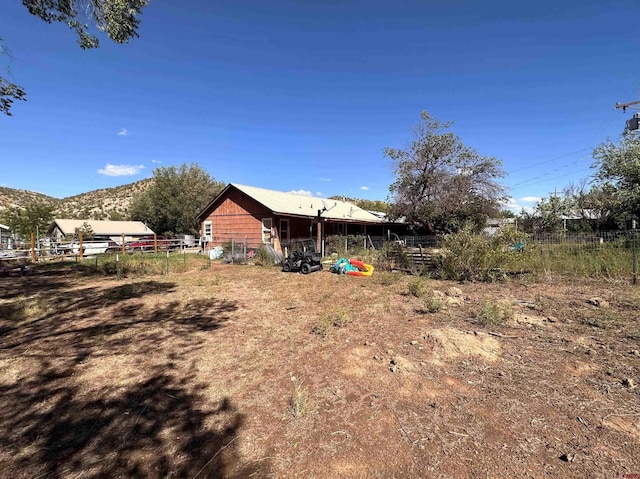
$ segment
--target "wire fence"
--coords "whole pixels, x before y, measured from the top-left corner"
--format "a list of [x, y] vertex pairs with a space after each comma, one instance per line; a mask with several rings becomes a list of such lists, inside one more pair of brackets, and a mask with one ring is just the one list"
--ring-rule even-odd
[[633, 283], [637, 284], [637, 252], [640, 246], [640, 233], [635, 230], [630, 231], [614, 231], [594, 233], [548, 234], [541, 234], [535, 235], [528, 241], [527, 246], [530, 257], [529, 261], [535, 271], [542, 272], [547, 274], [556, 273], [568, 278], [575, 277], [583, 277], [623, 279], [631, 277]]
[[[544, 275], [556, 275], [567, 279], [589, 277], [622, 279], [630, 277], [635, 284], [637, 280], [637, 252], [640, 247], [640, 231], [610, 231], [594, 233], [564, 233], [525, 235], [522, 241], [512, 245], [504, 245], [505, 250], [521, 255], [520, 271]], [[405, 255], [413, 255], [412, 250], [419, 250], [421, 256], [435, 254], [445, 244], [446, 238], [442, 236], [395, 236], [392, 240], [388, 237], [375, 237], [354, 235], [346, 237], [335, 237], [328, 241], [327, 253], [340, 253], [357, 254], [365, 249], [383, 250], [391, 244], [405, 251]]]
[[[259, 248], [249, 247], [246, 240], [234, 241], [205, 252], [198, 247], [187, 248], [182, 240], [157, 240], [148, 244], [126, 245], [102, 241], [84, 241], [81, 246], [77, 243], [41, 244], [39, 248], [16, 250], [0, 250], [0, 274], [24, 274], [29, 263], [36, 261], [70, 261], [84, 264], [86, 269], [92, 266], [95, 271], [116, 272], [141, 269], [149, 273], [163, 273], [187, 263], [186, 254], [198, 252], [209, 262], [216, 259], [231, 263], [246, 263], [255, 259], [277, 263], [283, 259], [269, 244]], [[598, 277], [613, 278], [631, 278], [637, 282], [637, 252], [640, 247], [640, 232], [633, 230], [590, 233], [560, 233], [527, 235], [522, 248], [517, 249], [524, 257], [523, 270], [541, 274], [553, 274], [568, 278]], [[425, 250], [442, 248], [445, 240], [444, 236], [374, 236], [351, 235], [326, 237], [325, 256], [329, 257], [333, 254], [358, 254], [367, 250], [372, 254], [393, 245], [394, 249], [409, 251], [413, 249]], [[304, 240], [312, 245], [314, 241], [308, 238]], [[257, 258], [264, 253], [270, 258]]]

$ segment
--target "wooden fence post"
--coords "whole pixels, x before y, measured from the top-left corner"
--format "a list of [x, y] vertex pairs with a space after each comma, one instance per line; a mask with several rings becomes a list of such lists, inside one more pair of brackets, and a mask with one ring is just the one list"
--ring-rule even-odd
[[36, 258], [35, 241], [35, 237], [34, 233], [31, 233], [31, 251], [32, 261], [35, 262], [36, 262]]

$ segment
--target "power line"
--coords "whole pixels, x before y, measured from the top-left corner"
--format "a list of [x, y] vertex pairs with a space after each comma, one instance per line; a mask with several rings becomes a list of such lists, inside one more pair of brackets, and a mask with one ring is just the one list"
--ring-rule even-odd
[[[524, 185], [528, 183], [542, 178], [543, 177], [548, 176], [555, 172], [558, 172], [568, 167], [572, 167], [572, 166], [583, 162], [585, 160], [582, 158], [578, 159], [560, 166], [535, 177], [524, 180], [517, 183], [512, 186], [517, 186]], [[584, 171], [589, 171], [588, 169]]]
[[[542, 177], [548, 175], [546, 174], [539, 177], [534, 178], [511, 186], [511, 189], [521, 186], [530, 186], [543, 183], [549, 181], [549, 178], [541, 179]], [[585, 173], [592, 170], [581, 170], [571, 173], [565, 175], [557, 176], [553, 177], [553, 179], [558, 179], [565, 178], [571, 176], [575, 174]], [[539, 179], [541, 181], [532, 181]]]
[[593, 149], [593, 147], [586, 147], [579, 150], [561, 155], [553, 158], [536, 163], [507, 172], [509, 174], [510, 174], [528, 169], [552, 162], [557, 160], [563, 158], [588, 150]]

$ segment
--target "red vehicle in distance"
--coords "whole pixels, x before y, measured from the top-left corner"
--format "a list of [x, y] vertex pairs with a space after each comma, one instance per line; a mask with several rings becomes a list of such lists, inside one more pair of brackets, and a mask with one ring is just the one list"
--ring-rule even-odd
[[126, 246], [127, 251], [146, 251], [153, 250], [156, 243], [158, 250], [165, 250], [169, 248], [169, 242], [165, 236], [161, 235], [156, 235], [154, 242], [154, 236], [143, 236], [134, 241], [127, 243]]

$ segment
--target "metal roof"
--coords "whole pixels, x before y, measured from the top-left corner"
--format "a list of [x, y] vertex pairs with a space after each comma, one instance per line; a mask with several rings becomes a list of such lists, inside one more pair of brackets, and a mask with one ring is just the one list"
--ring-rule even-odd
[[49, 227], [49, 233], [57, 226], [63, 235], [68, 235], [75, 234], [76, 228], [81, 228], [85, 222], [90, 226], [96, 236], [119, 236], [123, 234], [129, 236], [150, 235], [155, 233], [150, 229], [141, 221], [119, 221], [97, 220], [55, 219]]
[[351, 203], [343, 201], [283, 192], [239, 184], [232, 183], [228, 186], [233, 186], [277, 214], [294, 216], [317, 217], [318, 210], [322, 210], [321, 217], [336, 221], [376, 223], [384, 223], [383, 219]]

